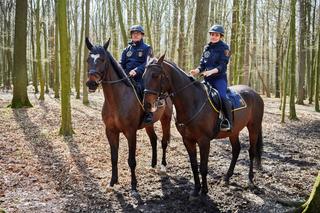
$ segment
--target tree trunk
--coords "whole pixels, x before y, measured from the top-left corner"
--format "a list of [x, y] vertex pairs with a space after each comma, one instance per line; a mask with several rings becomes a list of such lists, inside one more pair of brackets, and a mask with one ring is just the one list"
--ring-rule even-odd
[[[316, 72], [315, 76], [316, 80], [315, 87], [315, 111], [320, 112], [319, 101], [320, 85], [320, 26], [318, 29], [318, 47], [317, 62], [315, 68], [316, 66]], [[320, 21], [320, 17], [319, 15], [319, 19]]]
[[[314, 32], [312, 36], [312, 47], [311, 62], [311, 66], [310, 83], [309, 81], [310, 86], [309, 99], [309, 103], [310, 105], [313, 101], [314, 91], [315, 85], [315, 81], [316, 63], [316, 48], [314, 48], [316, 45], [315, 25], [316, 19], [316, 8], [314, 5], [313, 10], [312, 25], [312, 32]], [[314, 4], [315, 6], [317, 2], [317, 0], [314, 0]]]
[[28, 98], [27, 89], [28, 82], [27, 73], [26, 49], [27, 37], [27, 21], [28, 1], [16, 1], [15, 27], [14, 48], [14, 57], [13, 80], [13, 98], [11, 103], [11, 107], [14, 108], [28, 107], [32, 107], [32, 106]]
[[290, 111], [289, 118], [292, 120], [297, 120], [296, 112], [295, 107], [295, 90], [296, 84], [295, 80], [296, 64], [296, 42], [295, 44], [296, 38], [296, 33], [295, 35], [296, 29], [295, 25], [296, 5], [296, 0], [291, 0], [290, 3], [291, 18], [290, 19], [290, 47], [289, 47], [291, 55], [290, 56], [290, 65], [291, 63], [290, 69], [291, 73], [290, 78]]
[[[89, 104], [88, 95], [88, 91], [86, 86], [87, 74], [87, 65], [86, 61], [88, 56], [88, 50], [85, 46], [84, 50], [83, 67], [83, 79], [82, 83], [83, 95], [83, 104], [87, 105]], [[90, 4], [90, 0], [86, 0], [86, 5], [85, 22], [85, 37], [89, 37], [89, 22]]]
[[185, 51], [186, 53], [185, 46], [185, 36], [184, 32], [185, 14], [185, 0], [180, 0], [179, 3], [180, 11], [179, 36], [179, 40], [178, 57], [178, 64], [181, 68], [185, 69]]
[[231, 49], [232, 55], [230, 64], [229, 79], [229, 83], [230, 85], [235, 84], [235, 80], [237, 79], [238, 71], [238, 54], [239, 56], [238, 49], [238, 41], [239, 21], [239, 1], [237, 0], [233, 0], [232, 15], [232, 19], [231, 38]]
[[289, 50], [291, 43], [290, 45], [291, 41], [289, 37], [287, 53], [286, 62], [285, 70], [283, 79], [284, 83], [282, 90], [283, 97], [282, 98], [282, 105], [281, 109], [282, 109], [281, 119], [281, 123], [284, 123], [285, 121], [285, 115], [286, 103], [288, 82], [289, 69], [290, 49]]
[[149, 15], [148, 5], [148, 1], [144, 0], [142, 0], [143, 4], [144, 12], [145, 17], [146, 25], [147, 36], [146, 36], [148, 40], [148, 43], [152, 46], [153, 46], [152, 37], [151, 28], [150, 24], [151, 26]]
[[203, 49], [203, 47], [205, 44], [207, 39], [208, 31], [208, 22], [209, 4], [209, 0], [197, 0], [196, 3], [195, 26], [194, 24], [193, 47], [193, 54], [194, 58], [193, 63], [194, 67], [198, 66]]
[[[119, 54], [118, 47], [118, 34], [115, 32], [117, 32], [115, 16], [115, 10], [111, 8], [115, 8], [115, 2], [113, 1], [108, 0], [109, 18], [110, 26], [112, 34], [112, 39], [113, 39], [111, 43], [111, 47], [112, 53], [115, 58], [118, 58]], [[127, 46], [127, 45], [128, 44], [124, 45]], [[112, 2], [112, 4], [110, 3]]]
[[[37, 64], [36, 59], [36, 55], [35, 51], [36, 47], [35, 47], [34, 30], [34, 22], [33, 24], [34, 18], [32, 14], [31, 19], [31, 39], [32, 57], [33, 68], [32, 71], [32, 80], [35, 92], [35, 94], [39, 93], [38, 84]], [[34, 1], [31, 1], [31, 8], [33, 4], [32, 2]], [[31, 11], [33, 12], [34, 10], [32, 9]]]
[[58, 4], [58, 0], [55, 0], [55, 24], [56, 22], [55, 31], [55, 62], [54, 81], [54, 96], [55, 98], [59, 98], [60, 96], [60, 72], [59, 53], [59, 29], [58, 25], [59, 21]]
[[41, 46], [40, 23], [40, 0], [37, 0], [36, 17], [36, 40], [37, 52], [36, 50], [37, 58], [37, 66], [38, 78], [40, 82], [40, 93], [39, 100], [44, 100], [44, 79], [42, 67], [41, 50]]
[[251, 0], [248, 0], [247, 6], [246, 19], [245, 24], [246, 28], [245, 37], [245, 49], [244, 60], [243, 75], [243, 79], [242, 83], [246, 85], [249, 85], [249, 78], [250, 60], [249, 56], [250, 50], [250, 39], [251, 31], [250, 33], [251, 21]]
[[172, 27], [171, 39], [170, 56], [171, 60], [175, 60], [176, 49], [177, 39], [177, 34], [178, 18], [179, 8], [178, 4], [178, 0], [173, 0], [173, 10]]
[[121, 31], [121, 33], [123, 41], [123, 47], [127, 46], [128, 40], [127, 35], [127, 31], [124, 24], [122, 12], [122, 6], [120, 0], [116, 0], [116, 7], [118, 15], [118, 19]]
[[308, 200], [302, 206], [298, 211], [298, 212], [307, 213], [314, 213], [319, 212], [320, 206], [320, 172], [319, 172], [314, 184], [313, 188]]
[[70, 93], [70, 56], [68, 40], [67, 18], [66, 9], [66, 0], [59, 0], [58, 4], [59, 24], [59, 38], [61, 50], [60, 52], [61, 70], [61, 121], [60, 134], [66, 136], [71, 135], [74, 133], [72, 128], [71, 117]]
[[279, 83], [280, 67], [281, 61], [280, 56], [281, 52], [281, 39], [282, 39], [280, 35], [281, 33], [281, 16], [282, 0], [280, 0], [279, 3], [278, 8], [277, 25], [277, 35], [278, 35], [276, 39], [276, 56], [275, 73], [275, 97], [278, 98], [280, 97], [280, 81]]
[[306, 43], [306, 27], [307, 29], [306, 22], [306, 0], [299, 0], [299, 8], [300, 13], [299, 22], [299, 37], [300, 35], [299, 42], [299, 48], [298, 75], [298, 87], [297, 100], [297, 104], [304, 104], [303, 101], [305, 97], [304, 93], [305, 87], [304, 89], [305, 84], [305, 80], [306, 54], [305, 41]]
[[[81, 70], [81, 66], [82, 60], [81, 62], [82, 55], [83, 43], [84, 37], [83, 39], [84, 31], [84, 22], [85, 18], [84, 9], [84, 5], [85, 1], [83, 0], [82, 0], [81, 7], [81, 12], [82, 16], [81, 20], [82, 20], [81, 24], [80, 35], [80, 43], [78, 47], [78, 65], [77, 67], [78, 69], [75, 81], [76, 93], [76, 99], [80, 99], [80, 80]], [[83, 68], [84, 70], [84, 67]]]

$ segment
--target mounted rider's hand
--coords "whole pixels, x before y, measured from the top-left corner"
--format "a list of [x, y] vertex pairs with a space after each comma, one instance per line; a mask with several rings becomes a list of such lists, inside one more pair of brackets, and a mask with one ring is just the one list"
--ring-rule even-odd
[[201, 74], [206, 77], [207, 77], [214, 74], [216, 74], [220, 71], [216, 68], [214, 68], [214, 69], [206, 71]]
[[190, 71], [190, 73], [193, 77], [194, 76], [200, 73], [200, 71], [197, 67], [197, 69], [194, 69]]
[[129, 73], [129, 76], [132, 77], [133, 77], [137, 74], [135, 70], [131, 70]]

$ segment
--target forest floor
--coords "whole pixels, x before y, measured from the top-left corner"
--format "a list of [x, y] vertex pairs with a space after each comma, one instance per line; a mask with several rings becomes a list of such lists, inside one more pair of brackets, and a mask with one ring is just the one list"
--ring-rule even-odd
[[[11, 93], [0, 92], [0, 208], [8, 212], [247, 212], [285, 212], [291, 208], [279, 203], [279, 199], [298, 201], [307, 199], [320, 167], [320, 113], [315, 113], [313, 105], [296, 106], [299, 121], [291, 121], [287, 119], [285, 124], [280, 124], [279, 99], [265, 98], [265, 111], [263, 127], [264, 150], [262, 159], [263, 171], [256, 171], [254, 180], [259, 190], [251, 191], [247, 188], [247, 178], [249, 161], [248, 150], [249, 145], [247, 130], [243, 130], [240, 137], [242, 149], [229, 187], [221, 185], [221, 181], [228, 168], [231, 158], [231, 148], [228, 139], [212, 140], [209, 161], [208, 183], [209, 189], [208, 195], [194, 201], [189, 201], [189, 193], [193, 187], [193, 178], [187, 153], [180, 136], [172, 122], [171, 140], [167, 152], [167, 174], [160, 174], [158, 169], [151, 169], [151, 146], [144, 130], [138, 131], [137, 146], [137, 166], [136, 170], [139, 195], [133, 196], [130, 191], [130, 171], [127, 162], [128, 151], [126, 139], [121, 135], [119, 154], [119, 184], [112, 188], [108, 186], [111, 175], [110, 149], [104, 131], [104, 125], [101, 119], [101, 111], [103, 100], [102, 92], [98, 92], [89, 95], [90, 106], [85, 106], [72, 95], [72, 120], [75, 133], [74, 137], [63, 137], [58, 135], [60, 122], [60, 102], [53, 98], [53, 94], [45, 95], [45, 101], [40, 102], [33, 93], [28, 93], [34, 108], [16, 109], [6, 108], [12, 97]], [[161, 144], [158, 142], [158, 157], [162, 155]], [[159, 124], [155, 124], [159, 139], [161, 138]]]

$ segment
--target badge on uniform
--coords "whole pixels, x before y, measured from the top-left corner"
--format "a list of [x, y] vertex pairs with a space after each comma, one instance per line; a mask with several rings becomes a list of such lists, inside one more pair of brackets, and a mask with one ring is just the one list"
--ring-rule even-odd
[[210, 51], [205, 51], [204, 53], [204, 57], [207, 58], [209, 58], [210, 54]]
[[229, 50], [225, 50], [224, 52], [225, 56], [229, 57], [231, 54]]
[[131, 57], [133, 53], [131, 50], [129, 50], [126, 55], [127, 57]]
[[138, 57], [142, 57], [143, 55], [143, 51], [139, 51], [138, 53]]

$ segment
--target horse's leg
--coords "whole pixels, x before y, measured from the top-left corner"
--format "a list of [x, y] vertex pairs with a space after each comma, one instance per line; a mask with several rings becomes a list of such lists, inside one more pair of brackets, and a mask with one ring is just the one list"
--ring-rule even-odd
[[198, 166], [197, 159], [196, 142], [191, 140], [186, 140], [188, 139], [183, 138], [183, 141], [189, 155], [189, 157], [193, 174], [194, 176], [194, 182], [195, 184], [194, 189], [191, 193], [191, 196], [194, 197], [198, 196], [201, 186], [199, 176]]
[[202, 179], [202, 194], [207, 194], [208, 190], [207, 181], [208, 165], [208, 161], [210, 146], [210, 140], [208, 139], [199, 142], [200, 156], [200, 171]]
[[232, 159], [228, 170], [227, 173], [224, 178], [225, 184], [227, 185], [229, 184], [229, 180], [232, 175], [233, 175], [235, 166], [240, 152], [241, 147], [240, 146], [239, 138], [239, 134], [238, 134], [229, 138], [230, 142], [231, 142], [232, 150]]
[[136, 152], [136, 131], [129, 131], [131, 132], [126, 132], [124, 133], [128, 141], [129, 153], [128, 160], [128, 164], [130, 168], [131, 172], [131, 187], [132, 191], [136, 191], [137, 189], [137, 181], [135, 172], [136, 164], [136, 158], [135, 160]]
[[145, 127], [148, 137], [149, 137], [152, 148], [152, 162], [151, 164], [152, 168], [156, 168], [155, 167], [157, 163], [157, 136], [154, 130], [154, 126], [152, 125]]
[[256, 160], [259, 169], [260, 167], [261, 169], [261, 163], [262, 145], [263, 147], [262, 140], [262, 136], [261, 125], [260, 125], [257, 127], [253, 125], [248, 125], [249, 136], [250, 144], [249, 152], [250, 162], [248, 180], [249, 178], [249, 185], [250, 187], [254, 186], [253, 180], [254, 176], [253, 169], [254, 160]]
[[172, 112], [168, 106], [165, 111], [160, 120], [162, 128], [163, 135], [162, 138], [161, 142], [162, 146], [163, 153], [162, 156], [162, 165], [161, 170], [165, 172], [167, 164], [166, 159], [166, 151], [170, 138], [170, 124], [171, 120]]
[[111, 188], [113, 185], [118, 183], [118, 168], [117, 166], [118, 162], [118, 158], [119, 140], [119, 132], [109, 131], [111, 130], [106, 129], [106, 133], [109, 143], [111, 149], [111, 153], [112, 171], [112, 177], [110, 183]]

